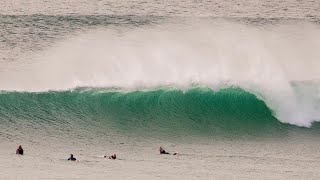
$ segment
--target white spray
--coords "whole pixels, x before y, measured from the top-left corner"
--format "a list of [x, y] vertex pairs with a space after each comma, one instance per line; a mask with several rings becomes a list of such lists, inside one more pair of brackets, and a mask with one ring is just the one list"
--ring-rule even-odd
[[54, 47], [38, 54], [31, 64], [24, 64], [18, 63], [14, 65], [15, 70], [9, 69], [0, 71], [0, 90], [32, 91], [63, 90], [79, 87], [117, 87], [125, 89], [150, 89], [161, 86], [173, 86], [184, 89], [189, 88], [193, 83], [204, 85], [216, 90], [226, 86], [238, 86], [255, 94], [266, 102], [269, 107], [274, 110], [276, 117], [282, 122], [304, 126], [310, 126], [312, 122], [320, 119], [320, 115], [317, 111], [315, 101], [301, 101], [301, 95], [298, 97], [291, 85], [292, 81], [311, 80], [320, 79], [320, 72], [317, 68], [320, 64], [320, 32], [316, 26], [308, 24], [290, 25], [273, 27], [269, 26], [264, 29], [226, 22], [217, 22], [209, 24], [197, 23], [190, 25], [164, 25], [157, 27], [145, 27], [132, 30], [125, 30], [117, 28], [100, 29], [74, 36], [62, 42], [56, 43]]

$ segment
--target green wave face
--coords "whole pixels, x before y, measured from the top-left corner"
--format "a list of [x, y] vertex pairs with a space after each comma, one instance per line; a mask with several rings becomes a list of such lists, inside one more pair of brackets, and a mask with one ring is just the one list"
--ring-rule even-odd
[[275, 119], [271, 111], [262, 100], [257, 99], [256, 96], [238, 88], [228, 88], [215, 92], [210, 89], [202, 88], [195, 88], [184, 92], [180, 90], [164, 90], [142, 91], [124, 92], [96, 89], [79, 89], [71, 91], [57, 92], [33, 93], [28, 93], [12, 92], [0, 94], [0, 110], [1, 122], [5, 125], [16, 124], [14, 125], [29, 123], [29, 126], [38, 126], [38, 128], [53, 128], [60, 129], [61, 133], [65, 133], [70, 126], [75, 126], [79, 129], [85, 129], [92, 132], [96, 127], [105, 132], [116, 131], [125, 134], [140, 136], [182, 137], [187, 136], [206, 136], [210, 137], [217, 136], [231, 137], [244, 136], [268, 136], [275, 133], [281, 134], [285, 133], [286, 126]]

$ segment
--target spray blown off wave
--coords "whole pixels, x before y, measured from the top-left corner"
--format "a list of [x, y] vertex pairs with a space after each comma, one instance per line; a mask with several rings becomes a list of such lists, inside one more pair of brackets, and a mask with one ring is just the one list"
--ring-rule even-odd
[[[223, 87], [235, 86], [253, 94], [271, 109], [275, 118], [284, 123], [310, 127], [312, 123], [319, 120], [320, 115], [318, 110], [319, 86], [314, 82], [312, 93], [305, 93], [304, 87], [295, 88], [291, 83], [296, 80], [304, 81], [317, 79], [320, 75], [316, 65], [320, 56], [318, 49], [320, 42], [313, 36], [320, 36], [319, 30], [314, 25], [302, 24], [298, 26], [290, 25], [283, 25], [260, 28], [222, 21], [210, 23], [195, 23], [191, 26], [184, 24], [175, 25], [147, 26], [137, 29], [112, 27], [81, 33], [57, 44], [53, 47], [42, 53], [29, 64], [18, 63], [3, 69], [0, 73], [0, 89], [7, 91], [48, 91], [52, 90], [63, 91], [79, 87], [101, 87], [108, 88], [117, 87], [128, 90], [149, 89], [171, 86], [185, 90], [193, 84], [199, 84], [218, 92]], [[301, 26], [306, 27], [301, 32]]]

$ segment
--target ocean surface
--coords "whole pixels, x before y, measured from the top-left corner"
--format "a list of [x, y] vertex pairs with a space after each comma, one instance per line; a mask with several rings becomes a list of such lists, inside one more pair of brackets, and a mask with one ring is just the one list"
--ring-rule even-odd
[[[54, 1], [38, 0], [1, 0], [0, 5], [0, 144], [0, 179], [320, 179], [320, 3], [316, 0], [268, 0], [264, 1], [254, 0], [181, 0], [131, 0], [58, 0]], [[24, 156], [15, 156], [15, 149], [21, 144], [25, 152]], [[159, 146], [172, 153], [178, 152], [177, 156], [159, 154]], [[103, 155], [117, 153], [118, 160], [104, 159]], [[72, 152], [79, 161], [75, 162], [65, 161]]]

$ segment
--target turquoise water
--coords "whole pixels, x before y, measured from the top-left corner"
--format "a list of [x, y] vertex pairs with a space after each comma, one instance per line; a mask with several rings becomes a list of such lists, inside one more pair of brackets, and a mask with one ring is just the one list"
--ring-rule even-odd
[[[204, 137], [209, 138], [222, 138], [266, 137], [271, 138], [287, 137], [293, 134], [307, 134], [318, 135], [317, 121], [319, 121], [319, 89], [317, 64], [319, 56], [317, 46], [319, 42], [313, 37], [318, 35], [318, 25], [317, 18], [308, 18], [304, 20], [296, 18], [271, 18], [235, 17], [226, 18], [208, 17], [180, 17], [174, 18], [167, 16], [57, 15], [1, 15], [0, 19], [4, 37], [0, 47], [4, 52], [0, 62], [0, 114], [2, 134], [13, 137], [22, 130], [19, 137], [29, 136], [31, 131], [54, 134], [76, 138], [90, 134], [90, 138], [101, 138], [115, 134], [121, 135], [172, 138]], [[199, 84], [204, 86], [190, 86], [190, 84]]]
[[[138, 137], [165, 138], [187, 138], [193, 136], [207, 138], [244, 138], [248, 137], [263, 138], [274, 138], [285, 137], [294, 132], [301, 133], [308, 132], [317, 136], [318, 129], [316, 125], [311, 128], [300, 128], [296, 126], [282, 123], [275, 117], [273, 111], [268, 107], [264, 101], [259, 99], [253, 94], [236, 87], [225, 88], [218, 91], [214, 91], [208, 88], [195, 87], [185, 91], [173, 88], [143, 91], [125, 91], [110, 89], [80, 88], [74, 90], [64, 91], [55, 91], [35, 93], [21, 92], [2, 92], [0, 95], [0, 111], [2, 126], [9, 124], [13, 124], [16, 129], [28, 127], [31, 131], [43, 128], [47, 128], [54, 132], [55, 131], [60, 132], [62, 136], [69, 133], [71, 126], [81, 130], [84, 129], [97, 133], [95, 137], [112, 132]], [[96, 128], [100, 130], [100, 135], [96, 132]], [[72, 130], [79, 133], [77, 130]]]

